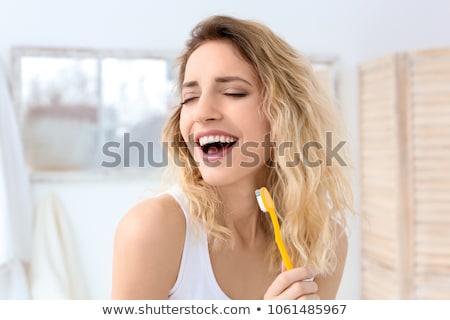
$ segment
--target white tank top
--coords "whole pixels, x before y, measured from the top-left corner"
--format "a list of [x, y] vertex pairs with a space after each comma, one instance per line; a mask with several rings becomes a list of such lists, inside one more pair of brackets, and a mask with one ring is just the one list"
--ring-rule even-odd
[[[219, 286], [215, 278], [212, 267], [209, 254], [206, 230], [199, 224], [191, 225], [188, 212], [189, 207], [187, 198], [178, 187], [173, 187], [168, 192], [177, 202], [181, 208], [186, 219], [186, 232], [183, 252], [180, 266], [176, 282], [169, 293], [169, 300], [222, 300], [229, 299]], [[200, 228], [194, 232], [193, 228]]]

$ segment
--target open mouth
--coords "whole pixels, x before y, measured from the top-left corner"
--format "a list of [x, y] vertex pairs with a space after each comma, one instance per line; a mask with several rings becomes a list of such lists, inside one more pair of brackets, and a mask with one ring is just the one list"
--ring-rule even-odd
[[225, 156], [238, 141], [236, 138], [227, 136], [203, 136], [198, 140], [197, 144], [201, 149], [203, 154], [203, 158], [208, 161], [216, 160]]

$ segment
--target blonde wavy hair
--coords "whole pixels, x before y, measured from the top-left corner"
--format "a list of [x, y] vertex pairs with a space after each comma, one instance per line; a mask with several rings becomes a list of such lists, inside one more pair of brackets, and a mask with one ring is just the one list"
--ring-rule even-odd
[[[278, 211], [282, 234], [293, 263], [298, 266], [307, 265], [320, 274], [328, 274], [334, 270], [337, 260], [335, 252], [340, 230], [346, 230], [346, 215], [352, 208], [352, 193], [347, 172], [349, 160], [343, 151], [339, 155], [346, 163], [331, 163], [327, 157], [327, 134], [332, 133], [334, 141], [341, 141], [342, 128], [336, 110], [328, 96], [315, 79], [310, 62], [267, 27], [257, 22], [224, 16], [213, 16], [201, 22], [193, 29], [184, 51], [179, 58], [179, 87], [183, 84], [186, 64], [192, 52], [209, 40], [222, 40], [231, 42], [239, 51], [242, 56], [254, 69], [261, 84], [263, 101], [262, 110], [271, 125], [270, 139], [278, 147], [284, 142], [289, 142], [282, 155], [273, 147], [265, 185], [273, 196]], [[222, 206], [216, 189], [203, 181], [200, 173], [182, 137], [179, 126], [181, 106], [174, 111], [165, 126], [162, 139], [169, 147], [169, 157], [176, 162], [180, 187], [190, 200], [190, 216], [205, 226], [216, 249], [230, 240], [230, 232], [222, 223]], [[279, 269], [281, 259], [274, 242], [268, 250], [269, 264], [273, 271]], [[269, 233], [273, 233], [268, 214], [261, 214], [263, 227]], [[310, 142], [322, 147], [311, 148], [304, 155], [304, 146]]]

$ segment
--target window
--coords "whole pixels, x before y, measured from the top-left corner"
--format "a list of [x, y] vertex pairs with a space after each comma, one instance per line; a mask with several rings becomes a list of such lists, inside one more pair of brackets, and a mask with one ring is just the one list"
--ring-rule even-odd
[[127, 159], [123, 158], [124, 133], [130, 141], [141, 143], [145, 148], [150, 147], [154, 150], [145, 150], [146, 155], [153, 152], [156, 157], [161, 156], [160, 132], [170, 107], [175, 104], [174, 95], [174, 83], [172, 75], [172, 59], [167, 55], [158, 56], [143, 52], [117, 52], [113, 51], [39, 48], [15, 47], [12, 52], [14, 67], [14, 94], [24, 145], [26, 159], [32, 171], [65, 170], [81, 170], [101, 167], [105, 160], [104, 147], [106, 143], [113, 142], [121, 144], [115, 151], [122, 158], [117, 167], [141, 166], [139, 150], [133, 150]]

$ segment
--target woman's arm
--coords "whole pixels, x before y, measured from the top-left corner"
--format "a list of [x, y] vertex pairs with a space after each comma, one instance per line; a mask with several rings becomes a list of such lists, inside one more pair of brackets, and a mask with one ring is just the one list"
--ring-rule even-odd
[[165, 195], [143, 201], [130, 210], [121, 221], [116, 231], [114, 249], [112, 285], [112, 299], [167, 299], [170, 290], [176, 281], [181, 259], [185, 235], [185, 218], [180, 208], [173, 198], [168, 195]]

